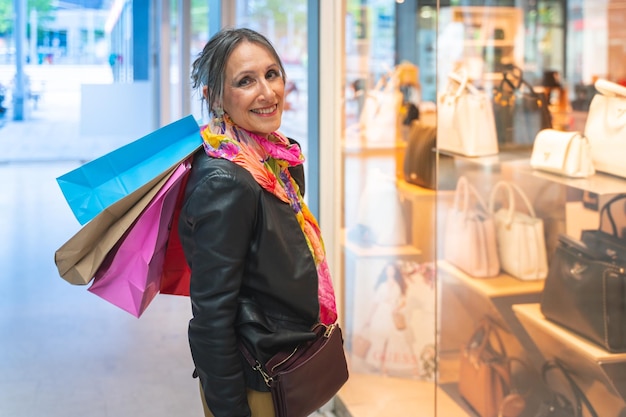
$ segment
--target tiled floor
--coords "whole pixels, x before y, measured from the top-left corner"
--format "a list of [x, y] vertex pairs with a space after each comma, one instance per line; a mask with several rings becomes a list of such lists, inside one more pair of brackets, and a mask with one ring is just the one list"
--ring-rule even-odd
[[0, 165], [0, 177], [3, 183], [0, 201], [0, 415], [4, 417], [45, 417], [202, 416], [196, 380], [191, 377], [193, 369], [186, 337], [186, 327], [190, 312], [188, 298], [159, 295], [142, 317], [138, 319], [102, 300], [82, 287], [73, 286], [59, 278], [54, 261], [54, 251], [79, 228], [56, 187], [55, 177], [74, 167], [75, 163], [21, 163]]

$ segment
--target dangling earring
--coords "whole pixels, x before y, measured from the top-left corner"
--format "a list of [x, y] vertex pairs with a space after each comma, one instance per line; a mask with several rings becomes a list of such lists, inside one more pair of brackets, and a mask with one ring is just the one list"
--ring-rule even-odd
[[214, 120], [218, 122], [223, 122], [224, 112], [223, 108], [219, 107], [217, 107], [212, 110], [214, 118]]

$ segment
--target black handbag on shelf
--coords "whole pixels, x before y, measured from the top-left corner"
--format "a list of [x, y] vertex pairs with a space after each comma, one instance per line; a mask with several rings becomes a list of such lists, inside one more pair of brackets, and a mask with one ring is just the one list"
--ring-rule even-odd
[[[626, 265], [626, 239], [620, 237], [618, 228], [612, 211], [617, 202], [626, 200], [626, 194], [619, 194], [611, 199], [603, 205], [600, 211], [600, 224], [598, 230], [583, 230], [581, 234], [581, 239], [592, 252], [596, 253], [623, 265]], [[604, 218], [608, 219], [611, 229], [611, 233], [604, 231]]]
[[[542, 367], [542, 377], [549, 390], [548, 395], [544, 401], [540, 404], [534, 417], [582, 417], [586, 415], [590, 417], [598, 417], [597, 413], [588, 399], [580, 387], [575, 382], [570, 373], [561, 362], [556, 359], [545, 362]], [[556, 371], [565, 380], [570, 396], [562, 392], [566, 390], [557, 388], [556, 384], [550, 382], [549, 374]], [[589, 414], [583, 414], [583, 409], [587, 410]], [[574, 398], [574, 403], [569, 399]]]
[[436, 125], [424, 123], [418, 120], [411, 122], [409, 132], [407, 138], [407, 145], [404, 157], [403, 166], [404, 179], [408, 182], [425, 188], [432, 189], [453, 190], [456, 186], [456, 177], [454, 157], [443, 154], [437, 154], [436, 145]]
[[502, 72], [502, 79], [498, 87], [494, 88], [493, 99], [493, 106], [499, 150], [512, 149], [531, 149], [537, 134], [540, 130], [552, 128], [552, 118], [548, 106], [548, 100], [545, 94], [537, 92], [523, 77], [522, 71], [517, 67], [511, 66]]
[[549, 320], [565, 327], [611, 352], [626, 352], [626, 267], [592, 250], [584, 243], [562, 234], [559, 238], [559, 242], [549, 266], [548, 275], [545, 281], [540, 306], [543, 315]]

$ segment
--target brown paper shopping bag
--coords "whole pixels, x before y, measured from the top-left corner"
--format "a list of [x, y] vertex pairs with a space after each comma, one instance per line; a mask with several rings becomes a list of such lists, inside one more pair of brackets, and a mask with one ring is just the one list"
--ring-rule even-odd
[[91, 281], [108, 253], [132, 225], [173, 173], [176, 167], [172, 168], [119, 201], [106, 208], [82, 228], [55, 252], [55, 263], [61, 277], [70, 283], [76, 285], [86, 285]]

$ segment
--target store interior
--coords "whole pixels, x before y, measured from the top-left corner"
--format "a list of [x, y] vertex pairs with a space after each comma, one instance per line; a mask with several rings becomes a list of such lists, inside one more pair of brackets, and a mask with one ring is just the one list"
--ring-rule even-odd
[[[353, 371], [351, 381], [338, 398], [357, 416], [370, 416], [392, 404], [412, 415], [473, 416], [545, 416], [549, 415], [626, 416], [626, 345], [609, 344], [612, 337], [623, 341], [626, 298], [622, 261], [624, 242], [626, 177], [604, 142], [608, 138], [602, 125], [597, 123], [599, 101], [615, 94], [601, 90], [605, 80], [616, 91], [626, 91], [623, 49], [624, 33], [617, 22], [626, 12], [626, 3], [570, 1], [474, 2], [430, 5], [401, 2], [393, 6], [396, 28], [387, 27], [379, 9], [348, 1], [346, 33], [344, 132], [342, 139], [343, 199], [342, 240], [347, 347]], [[586, 286], [584, 278], [571, 272], [586, 264], [576, 257], [565, 272], [564, 253], [581, 241], [596, 250], [591, 234], [614, 237], [612, 247], [618, 254], [610, 262], [616, 272], [615, 288], [596, 273], [594, 284]], [[374, 59], [389, 50], [383, 33], [388, 30], [395, 34], [395, 65], [382, 66]], [[565, 170], [566, 156], [576, 152], [577, 170]], [[585, 150], [573, 151], [579, 139]], [[610, 291], [619, 293], [610, 304]]]

